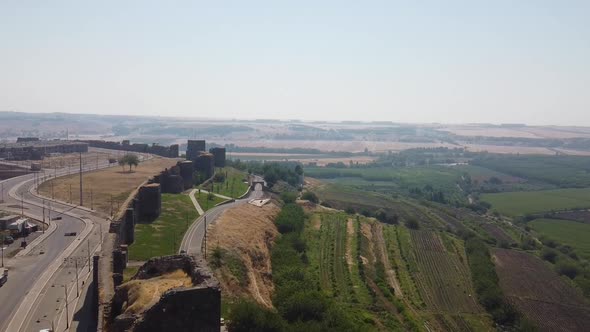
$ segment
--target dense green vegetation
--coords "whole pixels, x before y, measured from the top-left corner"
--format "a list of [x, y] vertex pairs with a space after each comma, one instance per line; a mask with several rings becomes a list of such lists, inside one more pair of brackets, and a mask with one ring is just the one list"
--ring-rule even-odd
[[554, 210], [563, 210], [585, 208], [590, 207], [590, 188], [584, 188], [580, 189], [574, 188], [572, 189], [563, 189], [520, 192], [514, 192], [485, 194], [481, 195], [481, 200], [490, 203], [492, 208], [505, 215], [514, 216], [546, 212]]
[[197, 191], [195, 194], [195, 199], [196, 197], [197, 201], [203, 210], [206, 211], [212, 208], [216, 205], [220, 203], [225, 201], [225, 199], [219, 197], [209, 192], [208, 193], [202, 192]]
[[527, 155], [514, 156], [510, 155], [483, 155], [471, 161], [474, 165], [478, 165], [511, 175], [523, 178], [552, 184], [556, 186], [565, 188], [570, 187], [590, 187], [590, 158], [579, 156], [549, 156]]
[[590, 259], [590, 224], [566, 220], [548, 219], [537, 219], [528, 224], [538, 233], [558, 243], [567, 245], [575, 249], [580, 256]]
[[305, 330], [320, 331], [362, 331], [364, 323], [356, 320], [345, 312], [338, 303], [324, 295], [315, 285], [319, 284], [308, 271], [308, 259], [306, 253], [306, 245], [302, 232], [304, 227], [305, 217], [302, 208], [294, 204], [288, 204], [283, 207], [276, 220], [281, 234], [272, 250], [273, 279], [275, 286], [275, 293], [273, 299], [273, 303], [281, 317], [285, 320], [288, 330], [299, 331]]
[[496, 322], [505, 325], [515, 324], [518, 315], [505, 299], [499, 284], [499, 280], [494, 268], [488, 248], [483, 241], [475, 237], [466, 240], [465, 246], [474, 286], [480, 302], [493, 317]]
[[193, 204], [188, 195], [178, 194], [162, 194], [162, 211], [160, 216], [152, 222], [148, 223], [138, 223], [135, 227], [135, 241], [129, 248], [129, 259], [134, 260], [143, 261], [153, 257], [176, 254], [178, 252], [181, 241], [188, 227], [198, 216], [197, 212]]
[[328, 179], [328, 181], [361, 189], [375, 191], [388, 194], [397, 193], [409, 194], [418, 198], [440, 201], [465, 202], [464, 194], [457, 185], [461, 180], [461, 174], [450, 167], [440, 166], [423, 166], [419, 167], [378, 167], [331, 168], [305, 167], [305, 175], [318, 178]]
[[243, 162], [239, 160], [228, 161], [228, 165], [240, 170], [246, 171], [250, 174], [255, 174], [263, 176], [264, 179], [269, 187], [271, 187], [279, 181], [283, 181], [292, 186], [296, 186], [301, 184], [301, 175], [303, 174], [303, 170], [300, 164], [296, 162], [267, 162], [251, 161]]
[[244, 181], [247, 180], [247, 176], [246, 172], [238, 170], [232, 167], [225, 167], [223, 168], [218, 168], [213, 179], [213, 183], [207, 186], [206, 188], [202, 186], [201, 188], [208, 190], [212, 189], [213, 192], [222, 195], [235, 198], [240, 196], [246, 192], [248, 188], [248, 183]]

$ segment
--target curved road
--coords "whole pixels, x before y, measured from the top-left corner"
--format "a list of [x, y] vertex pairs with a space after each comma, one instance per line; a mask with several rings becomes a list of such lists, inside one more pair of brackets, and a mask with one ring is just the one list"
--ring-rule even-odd
[[[60, 216], [61, 220], [50, 221], [50, 226], [44, 234], [30, 244], [28, 248], [13, 258], [4, 260], [5, 266], [9, 271], [8, 280], [0, 289], [0, 331], [38, 331], [40, 327], [34, 323], [39, 319], [48, 321], [40, 328], [48, 328], [49, 318], [59, 324], [65, 308], [47, 308], [54, 311], [40, 317], [33, 317], [41, 310], [45, 310], [46, 302], [56, 302], [53, 292], [57, 283], [67, 284], [71, 287], [72, 281], [63, 276], [71, 275], [71, 270], [67, 271], [63, 259], [73, 254], [87, 256], [82, 243], [87, 244], [96, 250], [102, 237], [94, 228], [95, 224], [104, 224], [101, 230], [107, 233], [108, 225], [105, 218], [92, 210], [38, 196], [33, 191], [43, 172], [38, 172], [0, 181], [4, 187], [4, 202], [0, 207], [20, 215], [22, 203], [24, 216], [43, 221], [44, 206], [47, 221], [50, 207], [52, 217]], [[79, 166], [46, 172], [46, 180], [78, 172]], [[98, 164], [84, 165], [82, 171], [86, 172], [111, 166], [107, 161]], [[76, 232], [78, 236], [63, 236], [68, 232]], [[78, 271], [81, 271], [87, 260], [83, 261]], [[94, 235], [92, 239], [86, 239], [87, 235]]]
[[180, 246], [179, 253], [183, 251], [191, 255], [200, 255], [205, 231], [205, 219], [208, 225], [215, 222], [222, 212], [230, 208], [245, 204], [250, 200], [255, 199], [261, 199], [264, 197], [264, 193], [262, 189], [262, 185], [257, 184], [254, 191], [251, 191], [246, 198], [236, 200], [233, 202], [217, 206], [206, 211], [205, 214], [196, 219], [185, 234]]

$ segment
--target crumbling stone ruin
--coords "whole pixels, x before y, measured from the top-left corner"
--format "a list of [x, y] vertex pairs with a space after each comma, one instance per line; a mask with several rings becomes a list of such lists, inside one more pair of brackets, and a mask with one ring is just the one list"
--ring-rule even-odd
[[[220, 328], [221, 306], [221, 292], [218, 282], [206, 267], [204, 260], [189, 255], [174, 255], [150, 259], [144, 264], [130, 281], [117, 287], [112, 302], [108, 330], [115, 332], [129, 331], [136, 332], [183, 331], [213, 331], [218, 332]], [[162, 289], [166, 290], [159, 294]]]

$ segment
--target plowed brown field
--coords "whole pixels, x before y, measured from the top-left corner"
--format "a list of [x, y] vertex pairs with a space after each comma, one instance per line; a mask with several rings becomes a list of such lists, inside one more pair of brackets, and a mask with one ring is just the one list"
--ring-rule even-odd
[[511, 303], [529, 319], [537, 325], [541, 331], [587, 331], [590, 324], [590, 305], [580, 292], [569, 284], [552, 270], [541, 260], [524, 252], [505, 249], [494, 249], [493, 256], [502, 289]]

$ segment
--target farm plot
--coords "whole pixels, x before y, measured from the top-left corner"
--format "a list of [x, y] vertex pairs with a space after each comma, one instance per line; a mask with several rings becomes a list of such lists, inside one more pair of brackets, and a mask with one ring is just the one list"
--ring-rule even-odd
[[356, 293], [353, 289], [351, 277], [346, 258], [347, 234], [347, 220], [345, 214], [326, 213], [320, 215], [320, 219], [319, 232], [315, 230], [308, 231], [308, 239], [310, 246], [309, 254], [311, 263], [319, 268], [317, 270], [321, 288], [327, 293], [345, 302], [357, 302]]
[[506, 215], [513, 216], [546, 212], [553, 210], [566, 210], [590, 207], [590, 188], [583, 188], [579, 189], [575, 189], [563, 189], [535, 191], [513, 192], [486, 194], [482, 195], [481, 199], [491, 204], [493, 208]]
[[421, 295], [429, 309], [449, 313], [478, 313], [483, 312], [475, 300], [473, 287], [471, 283], [470, 272], [462, 257], [445, 249], [445, 245], [436, 233], [428, 231], [411, 231], [411, 236], [417, 271], [415, 277]]
[[586, 223], [590, 224], [590, 211], [586, 210], [578, 210], [580, 211], [576, 211], [560, 212], [556, 213], [551, 217], [558, 219], [563, 219], [577, 221]]
[[538, 219], [531, 222], [530, 225], [535, 231], [552, 239], [559, 243], [568, 245], [574, 248], [582, 256], [590, 259], [590, 224], [567, 220], [545, 219]]
[[590, 324], [590, 305], [580, 292], [560, 277], [539, 259], [524, 252], [505, 249], [494, 249], [493, 258], [500, 281], [500, 286], [510, 302], [529, 319], [537, 325], [541, 331], [584, 331]]

